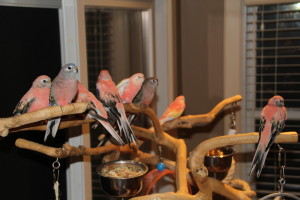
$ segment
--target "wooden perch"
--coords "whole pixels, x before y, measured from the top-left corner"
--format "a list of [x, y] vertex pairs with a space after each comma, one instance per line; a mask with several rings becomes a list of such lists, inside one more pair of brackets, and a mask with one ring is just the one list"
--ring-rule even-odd
[[[5, 137], [10, 132], [15, 132], [31, 130], [38, 130], [42, 131], [46, 129], [45, 123], [42, 124], [38, 122], [59, 116], [77, 114], [85, 112], [89, 104], [84, 102], [82, 103], [75, 103], [65, 106], [55, 106], [47, 108], [42, 109], [37, 111], [16, 116], [5, 118], [0, 118], [0, 136]], [[155, 133], [158, 134], [157, 138], [160, 138], [159, 134], [163, 130], [167, 130], [177, 128], [190, 128], [197, 124], [203, 124], [210, 123], [223, 108], [231, 104], [236, 102], [241, 101], [242, 97], [239, 95], [237, 95], [226, 99], [222, 101], [213, 108], [209, 113], [205, 114], [195, 115], [191, 115], [183, 116], [177, 119], [165, 123], [162, 127], [157, 124], [153, 127], [156, 127]], [[125, 108], [127, 112], [138, 113], [143, 112], [147, 114], [154, 123], [159, 123], [159, 121], [154, 122], [152, 118], [156, 118], [156, 116], [150, 108], [146, 107], [138, 108], [131, 104], [124, 104]], [[96, 120], [90, 119], [76, 119], [78, 120], [66, 121], [62, 120], [58, 129], [62, 129], [82, 125], [82, 124], [94, 122]]]
[[[127, 112], [136, 113], [144, 112], [151, 120], [155, 129], [146, 129], [141, 127], [131, 126], [136, 136], [153, 141], [159, 145], [162, 145], [172, 150], [176, 155], [176, 162], [166, 161], [167, 166], [175, 168], [176, 174], [176, 192], [172, 192], [136, 197], [132, 199], [191, 199], [212, 200], [212, 192], [216, 192], [224, 196], [234, 200], [247, 199], [254, 193], [252, 192], [234, 189], [229, 185], [222, 183], [216, 179], [208, 178], [207, 170], [203, 164], [205, 154], [210, 150], [222, 146], [250, 143], [256, 143], [258, 139], [258, 133], [242, 134], [231, 136], [223, 136], [207, 140], [198, 145], [191, 153], [188, 160], [187, 157], [186, 146], [184, 140], [175, 138], [163, 131], [164, 130], [176, 128], [190, 128], [194, 125], [208, 123], [215, 119], [216, 115], [226, 106], [241, 100], [243, 98], [239, 95], [223, 100], [208, 113], [201, 115], [188, 115], [167, 123], [162, 128], [157, 117], [150, 107], [137, 108], [133, 105], [127, 103], [125, 106]], [[64, 144], [62, 148], [56, 148], [50, 147], [23, 139], [17, 139], [15, 145], [21, 148], [33, 150], [53, 157], [62, 158], [70, 156], [87, 155], [97, 155], [110, 152], [117, 152], [115, 151], [130, 153], [135, 160], [140, 160], [148, 164], [156, 164], [158, 160], [157, 156], [138, 151], [138, 147], [134, 146], [129, 147], [128, 145], [121, 147], [113, 145], [107, 145], [103, 147], [90, 148], [82, 147], [73, 147], [68, 144]], [[33, 130], [45, 130], [45, 125], [36, 123], [44, 120], [59, 116], [77, 114], [85, 112], [88, 106], [88, 103], [75, 103], [63, 107], [57, 106], [13, 117], [0, 119], [0, 135], [5, 136], [10, 132], [14, 131]], [[188, 194], [187, 179], [187, 159], [189, 164], [191, 172], [199, 189], [198, 193], [194, 195]], [[277, 137], [277, 142], [297, 142], [297, 137], [295, 132], [283, 133]], [[64, 128], [81, 125], [81, 124], [93, 122], [95, 120], [80, 120], [76, 119], [71, 121], [62, 121], [59, 128]], [[242, 188], [247, 188], [247, 184]]]
[[160, 125], [159, 121], [156, 115], [153, 110], [149, 107], [136, 107], [132, 104], [125, 104], [124, 106], [127, 112], [138, 114], [136, 113], [143, 113], [147, 115], [152, 122], [154, 127], [154, 129], [155, 137], [151, 138], [156, 142], [158, 142], [154, 140], [159, 140], [165, 137], [163, 133], [162, 134], [162, 129]]
[[213, 121], [216, 117], [226, 106], [237, 102], [242, 100], [242, 96], [241, 95], [237, 95], [226, 99], [222, 101], [214, 107], [211, 111], [206, 114], [194, 115], [189, 115], [183, 116], [181, 117], [165, 123], [161, 126], [164, 131], [177, 128], [193, 128], [195, 125], [200, 124], [207, 124]]
[[[34, 142], [19, 138], [19, 139], [16, 140], [15, 145], [20, 148], [27, 149], [42, 153], [52, 157], [59, 158], [64, 158], [72, 156], [91, 155], [98, 155], [115, 151], [128, 153], [128, 152], [132, 153], [132, 147], [129, 147], [129, 145], [120, 146], [114, 145], [112, 144], [100, 147], [91, 148], [87, 148], [83, 146], [76, 147], [72, 146], [69, 144], [64, 144], [62, 148], [59, 148], [51, 147]], [[137, 152], [133, 152], [136, 154], [141, 154], [143, 153]], [[137, 148], [136, 151], [138, 151]]]
[[[66, 115], [77, 114], [85, 112], [88, 107], [88, 103], [82, 102], [84, 103], [75, 103], [64, 106], [55, 106], [38, 110], [38, 111], [23, 114], [11, 117], [5, 118], [1, 118], [0, 121], [0, 136], [4, 137], [7, 136], [12, 128], [16, 128], [20, 127], [24, 125], [30, 124], [44, 120], [50, 119], [54, 117], [62, 116]], [[33, 130], [29, 128], [28, 128], [25, 130]], [[43, 125], [43, 130], [45, 130]]]
[[[245, 144], [250, 144], [258, 142], [259, 136], [257, 132], [248, 133], [233, 135], [221, 136], [209, 139], [201, 143], [191, 152], [188, 160], [188, 164], [191, 171], [200, 191], [198, 192], [204, 192], [200, 189], [209, 185], [213, 185], [213, 191], [231, 199], [231, 200], [250, 199], [247, 195], [254, 195], [248, 192], [240, 192], [233, 188], [226, 185], [220, 183], [215, 179], [207, 179], [207, 176], [203, 176], [203, 173], [207, 173], [206, 167], [204, 165], [204, 158], [207, 152], [213, 149], [230, 145]], [[284, 132], [276, 137], [275, 143], [294, 143], [298, 142], [298, 134], [295, 132]]]
[[186, 145], [184, 141], [185, 140], [175, 138], [166, 133], [162, 131], [159, 121], [156, 115], [151, 108], [147, 107], [148, 108], [142, 108], [140, 111], [139, 109], [132, 106], [128, 107], [128, 105], [126, 105], [126, 111], [130, 112], [135, 113], [141, 112], [146, 114], [150, 119], [152, 122], [154, 127], [154, 131], [137, 127], [132, 127], [136, 135], [143, 138], [147, 137], [147, 139], [149, 139], [155, 142], [159, 145], [162, 145], [167, 147], [171, 149], [176, 155], [176, 180], [177, 192], [175, 193], [188, 193], [187, 180], [185, 170], [187, 165], [186, 160], [187, 159], [186, 154]]
[[[68, 120], [62, 119], [59, 126], [59, 129], [63, 129], [67, 128], [74, 127], [89, 123], [95, 122], [95, 120], [93, 119], [84, 119]], [[10, 131], [11, 133], [15, 132], [26, 131], [32, 130], [37, 131], [42, 131], [46, 130], [46, 124], [41, 125], [41, 123], [33, 123], [35, 124], [31, 124], [31, 126], [26, 126], [26, 125], [15, 128], [11, 128]]]

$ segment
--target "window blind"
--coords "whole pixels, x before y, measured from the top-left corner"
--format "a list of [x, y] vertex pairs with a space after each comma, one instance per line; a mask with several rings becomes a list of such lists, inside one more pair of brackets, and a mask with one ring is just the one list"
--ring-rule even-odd
[[[252, 6], [247, 6], [245, 19], [246, 23], [245, 30], [245, 83], [244, 87], [245, 105], [244, 112], [245, 110], [244, 128], [246, 132], [258, 131], [260, 114], [261, 110], [267, 103], [268, 99], [275, 95], [280, 95], [284, 97], [286, 106], [288, 111], [288, 118], [284, 131], [296, 131], [300, 130], [300, 35], [300, 3], [288, 3], [284, 4], [271, 4]], [[265, 166], [260, 177], [253, 182], [259, 197], [278, 191], [277, 184], [279, 177], [279, 170], [277, 160], [277, 150], [271, 147]], [[287, 153], [286, 180], [285, 191], [290, 192], [296, 195], [300, 195], [300, 184], [296, 182], [300, 177], [300, 143], [295, 144], [282, 144]], [[249, 169], [244, 173], [249, 173]]]

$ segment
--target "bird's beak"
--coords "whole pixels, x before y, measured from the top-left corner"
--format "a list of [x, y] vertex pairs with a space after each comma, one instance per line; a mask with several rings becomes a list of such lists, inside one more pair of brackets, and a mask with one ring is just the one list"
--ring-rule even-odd
[[77, 74], [78, 72], [78, 66], [74, 66], [74, 68], [76, 71]]

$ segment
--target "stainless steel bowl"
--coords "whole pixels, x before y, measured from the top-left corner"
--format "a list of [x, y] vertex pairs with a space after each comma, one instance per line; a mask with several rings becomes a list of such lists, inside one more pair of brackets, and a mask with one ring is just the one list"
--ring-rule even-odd
[[[143, 177], [148, 171], [148, 166], [140, 162], [136, 162], [131, 160], [122, 160], [120, 161], [115, 161], [109, 162], [102, 164], [97, 167], [97, 173], [99, 174], [100, 178], [100, 183], [101, 187], [106, 194], [110, 196], [119, 197], [128, 197], [133, 196], [137, 194], [141, 191], [143, 183]], [[138, 167], [141, 171], [138, 176], [122, 177], [112, 177], [108, 175], [103, 173], [103, 169], [108, 169], [111, 167], [118, 167], [118, 166], [122, 167], [131, 166]]]
[[227, 175], [227, 173], [231, 166], [232, 160], [232, 158], [234, 154], [234, 150], [230, 147], [222, 147], [217, 149], [211, 150], [220, 153], [216, 153], [216, 155], [211, 155], [211, 151], [205, 156], [204, 160], [204, 164], [206, 167], [209, 173], [208, 176], [213, 177], [214, 177], [220, 180], [224, 179]]

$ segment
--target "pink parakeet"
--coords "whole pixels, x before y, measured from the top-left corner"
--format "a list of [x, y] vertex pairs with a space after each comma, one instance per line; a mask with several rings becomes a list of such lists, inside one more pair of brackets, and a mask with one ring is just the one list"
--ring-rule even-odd
[[132, 102], [134, 104], [139, 105], [144, 105], [149, 106], [152, 101], [155, 94], [155, 91], [158, 85], [158, 79], [153, 77], [151, 77], [145, 79], [140, 90], [134, 98]]
[[267, 105], [263, 109], [261, 113], [261, 124], [259, 132], [259, 139], [258, 144], [252, 163], [250, 175], [256, 167], [257, 169], [257, 177], [259, 177], [265, 162], [268, 152], [276, 137], [283, 129], [285, 125], [285, 121], [287, 118], [287, 112], [284, 106], [284, 99], [280, 96], [274, 96], [269, 100]]
[[[50, 106], [56, 106], [54, 105], [64, 106], [70, 104], [75, 97], [77, 92], [77, 81], [76, 77], [78, 73], [78, 68], [75, 64], [71, 63], [64, 65], [61, 69], [59, 73], [54, 79], [52, 82], [52, 84], [50, 92]], [[60, 123], [61, 117], [58, 117], [48, 120], [45, 137], [44, 140], [46, 141], [47, 138], [50, 133], [54, 139]]]
[[88, 102], [90, 103], [89, 112], [87, 116], [89, 118], [96, 119], [97, 121], [103, 125], [103, 126], [112, 136], [119, 144], [119, 145], [123, 145], [125, 144], [121, 138], [108, 121], [108, 118], [107, 113], [102, 104], [94, 95], [94, 94], [90, 92], [79, 82], [78, 83], [78, 89], [75, 102]]
[[13, 112], [14, 115], [16, 115], [35, 111], [44, 108], [49, 107], [49, 99], [51, 83], [51, 79], [47, 76], [45, 75], [41, 75], [36, 78], [33, 82], [31, 87], [27, 92], [21, 99], [16, 106]]
[[131, 77], [124, 79], [116, 86], [118, 90], [118, 92], [123, 103], [132, 103], [132, 101], [139, 91], [145, 79], [143, 74], [141, 73], [135, 73], [137, 74], [133, 74]]
[[124, 133], [126, 139], [128, 144], [132, 142], [136, 143], [137, 145], [137, 141], [126, 116], [125, 110], [117, 89], [114, 82], [113, 81], [110, 74], [107, 70], [101, 70], [99, 74], [98, 79], [96, 84], [97, 90], [97, 96], [102, 103], [107, 112], [109, 118], [116, 122], [118, 126], [121, 133]]
[[179, 96], [171, 103], [162, 116], [159, 121], [160, 121], [161, 124], [163, 124], [168, 121], [170, 121], [181, 116], [185, 108], [185, 97], [181, 95], [182, 96]]

